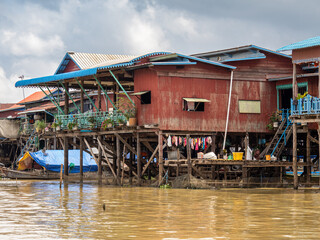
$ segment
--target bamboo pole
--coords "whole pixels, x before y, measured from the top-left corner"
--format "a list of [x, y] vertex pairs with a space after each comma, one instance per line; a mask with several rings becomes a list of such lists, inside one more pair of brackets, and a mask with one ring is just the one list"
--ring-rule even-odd
[[[98, 143], [98, 183], [101, 184], [102, 182], [102, 148]], [[98, 138], [101, 143], [101, 140], [102, 136], [100, 135], [96, 138]]]

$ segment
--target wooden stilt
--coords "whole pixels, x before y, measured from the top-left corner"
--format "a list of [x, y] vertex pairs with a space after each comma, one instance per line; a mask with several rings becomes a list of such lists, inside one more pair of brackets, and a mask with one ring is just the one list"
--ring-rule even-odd
[[247, 167], [244, 167], [243, 165], [242, 170], [242, 182], [244, 187], [247, 187], [247, 179], [248, 181], [247, 176], [247, 171], [248, 171]]
[[298, 181], [297, 164], [297, 124], [295, 123], [293, 123], [293, 166], [294, 182], [294, 189], [298, 189]]
[[68, 164], [69, 166], [68, 161], [68, 138], [66, 137], [64, 137], [64, 175], [65, 179], [67, 178], [68, 174]]
[[[115, 181], [117, 180], [117, 176], [109, 160], [105, 150], [103, 147], [102, 143], [100, 141], [98, 137], [97, 142], [98, 140], [98, 145], [100, 146], [102, 150], [102, 154], [103, 154], [106, 161], [114, 177]], [[84, 137], [84, 141], [87, 146], [89, 149], [92, 154], [92, 151], [88, 143]], [[95, 157], [93, 156], [95, 160], [96, 161]], [[114, 163], [115, 165], [115, 162]]]
[[159, 185], [161, 184], [163, 175], [164, 168], [163, 161], [163, 142], [162, 131], [159, 131], [158, 136], [159, 153], [159, 176], [158, 174], [159, 179], [158, 182], [159, 180]]
[[120, 164], [121, 158], [120, 141], [118, 137], [116, 139], [116, 147], [117, 159], [116, 163], [117, 167], [117, 173], [116, 171], [117, 175], [116, 173], [117, 177], [117, 183], [120, 184], [120, 173], [121, 169]]
[[307, 168], [306, 166], [307, 170], [307, 183], [310, 184], [311, 178], [311, 164], [310, 149], [311, 151], [310, 144], [310, 133], [309, 129], [308, 129], [306, 141], [306, 152]]
[[190, 187], [191, 179], [192, 172], [191, 157], [191, 151], [190, 140], [190, 136], [188, 133], [186, 137], [187, 139], [187, 157], [188, 173], [188, 184]]
[[84, 148], [83, 137], [78, 138], [80, 139], [80, 182], [83, 182], [83, 152]]
[[212, 137], [211, 151], [215, 153], [216, 149], [216, 134], [213, 134]]
[[[129, 165], [129, 184], [132, 185], [132, 168], [133, 168], [132, 164], [134, 156], [132, 152], [130, 152]], [[132, 138], [130, 138], [129, 143], [131, 146], [132, 144]]]
[[142, 179], [141, 170], [141, 148], [140, 135], [141, 134], [137, 133], [137, 168], [138, 182], [138, 186], [142, 185], [141, 184], [141, 177]]
[[[99, 144], [98, 146], [98, 183], [101, 184], [102, 182], [102, 148]], [[102, 136], [100, 134], [97, 138], [101, 141]]]
[[180, 161], [179, 163], [180, 157], [180, 152], [178, 148], [177, 149], [177, 160], [176, 173], [176, 177], [180, 176], [179, 175]]

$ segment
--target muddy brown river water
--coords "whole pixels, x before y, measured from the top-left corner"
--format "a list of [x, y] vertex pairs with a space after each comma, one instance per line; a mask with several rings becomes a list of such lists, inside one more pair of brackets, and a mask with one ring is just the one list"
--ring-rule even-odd
[[310, 189], [294, 191], [290, 189], [231, 189], [209, 190], [167, 189], [130, 187], [124, 188], [101, 186], [94, 184], [64, 184], [61, 190], [57, 181], [17, 181], [0, 180], [0, 239], [153, 239], [255, 239], [320, 239], [320, 192], [316, 189]]

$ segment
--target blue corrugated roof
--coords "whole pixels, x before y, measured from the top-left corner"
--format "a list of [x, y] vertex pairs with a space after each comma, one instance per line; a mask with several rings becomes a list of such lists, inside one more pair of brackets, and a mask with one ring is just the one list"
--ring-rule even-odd
[[76, 78], [78, 77], [89, 76], [97, 73], [97, 68], [92, 68], [94, 69], [81, 70], [72, 72], [64, 73], [48, 76], [36, 78], [25, 80], [21, 80], [16, 82], [15, 87], [19, 87], [31, 85], [36, 85], [42, 83], [56, 81], [67, 79]]
[[311, 38], [298, 42], [282, 47], [276, 50], [279, 51], [286, 51], [298, 49], [307, 48], [309, 47], [320, 46], [320, 36], [315, 37]]
[[236, 69], [236, 67], [228, 65], [213, 61], [207, 60], [201, 58], [189, 56], [181, 54], [179, 54], [177, 53], [178, 56], [187, 58], [193, 60], [205, 63], [214, 65], [226, 68], [232, 69]]

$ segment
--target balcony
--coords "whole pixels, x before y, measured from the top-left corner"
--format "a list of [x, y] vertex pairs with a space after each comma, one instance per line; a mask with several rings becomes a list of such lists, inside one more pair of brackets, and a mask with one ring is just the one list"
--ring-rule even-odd
[[296, 100], [291, 99], [291, 114], [292, 116], [307, 115], [313, 115], [320, 114], [320, 99], [316, 97], [310, 96], [312, 95], [308, 95], [303, 98]]
[[61, 128], [61, 130], [87, 129], [103, 128], [110, 127], [118, 126], [118, 125], [126, 123], [126, 118], [121, 111], [115, 111], [111, 112], [88, 112], [79, 114], [59, 115], [55, 115], [55, 124]]

